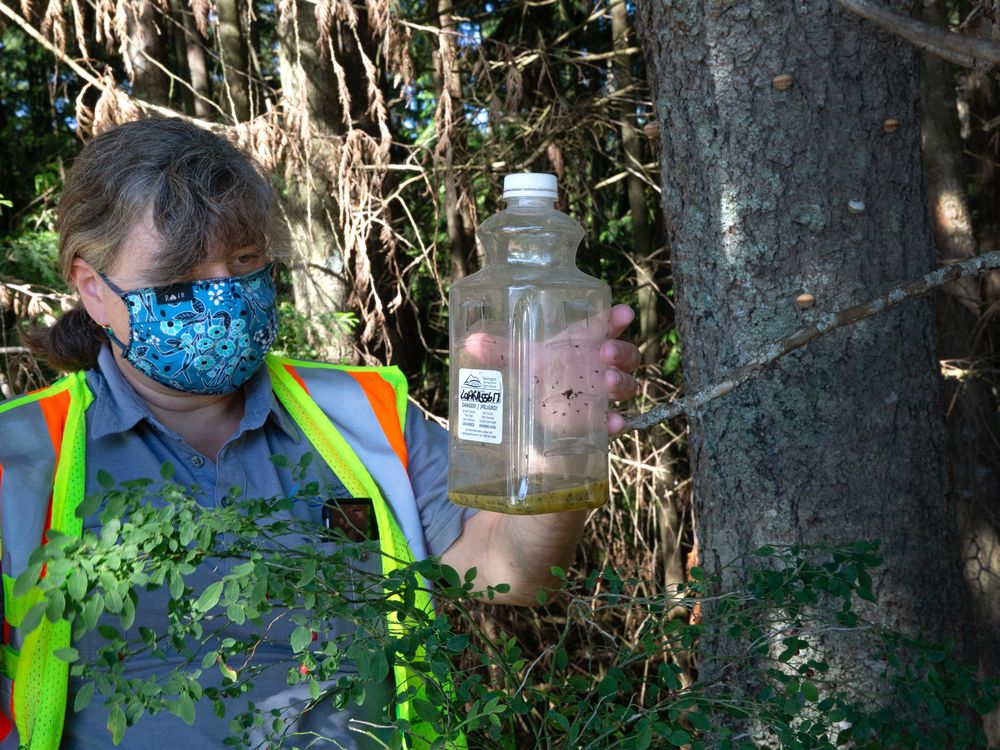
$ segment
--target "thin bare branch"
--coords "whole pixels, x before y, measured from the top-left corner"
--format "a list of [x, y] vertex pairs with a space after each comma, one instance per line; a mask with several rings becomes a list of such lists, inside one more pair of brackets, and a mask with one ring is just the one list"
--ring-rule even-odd
[[975, 38], [956, 33], [919, 21], [886, 8], [871, 0], [836, 0], [844, 9], [869, 21], [927, 51], [964, 67], [973, 67], [978, 60], [996, 65], [1000, 64], [1000, 44], [990, 40]]
[[732, 392], [759, 371], [771, 365], [789, 353], [820, 337], [838, 329], [876, 315], [907, 300], [914, 299], [957, 280], [1000, 268], [1000, 251], [994, 251], [957, 263], [942, 267], [919, 278], [898, 286], [870, 301], [839, 311], [819, 315], [815, 322], [767, 346], [743, 365], [735, 369], [722, 380], [692, 394], [661, 405], [628, 419], [626, 429], [646, 429], [677, 416], [695, 411], [710, 401]]
[[[26, 33], [63, 63], [71, 69], [85, 81], [102, 92], [106, 92], [110, 88], [101, 78], [79, 64], [47, 39], [18, 13], [0, 0], [0, 13], [8, 17]], [[129, 97], [130, 101], [141, 109], [167, 117], [175, 118], [180, 117], [203, 128], [215, 131], [219, 131], [219, 126], [205, 120], [179, 115], [175, 110], [150, 103], [134, 97]]]

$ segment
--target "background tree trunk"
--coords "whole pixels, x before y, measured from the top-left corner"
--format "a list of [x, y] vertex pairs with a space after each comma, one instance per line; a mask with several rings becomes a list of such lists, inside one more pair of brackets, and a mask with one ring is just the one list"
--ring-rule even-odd
[[[768, 343], [829, 311], [861, 301], [933, 268], [934, 257], [920, 168], [917, 57], [906, 44], [842, 12], [829, 0], [795, 3], [644, 0], [638, 4], [647, 66], [661, 133], [661, 178], [688, 392], [713, 382]], [[700, 550], [704, 566], [712, 571], [762, 544], [881, 539], [886, 563], [874, 589], [880, 605], [871, 615], [887, 625], [943, 635], [960, 621], [955, 512], [948, 494], [931, 305], [920, 301], [828, 337], [788, 357], [739, 390], [690, 416], [691, 454]], [[861, 689], [875, 685], [877, 671], [848, 644], [828, 644], [823, 656], [836, 676]], [[815, 308], [799, 310], [795, 298], [804, 291], [815, 296]], [[882, 123], [891, 116], [902, 125], [888, 134]], [[916, 2], [895, 2], [894, 6], [911, 13]]]
[[476, 254], [475, 226], [462, 207], [463, 192], [455, 166], [456, 141], [459, 146], [459, 153], [463, 155], [467, 151], [461, 80], [455, 57], [458, 44], [457, 29], [451, 0], [430, 0], [428, 6], [429, 14], [436, 19], [440, 31], [437, 36], [438, 45], [434, 52], [433, 75], [438, 104], [437, 123], [439, 139], [436, 154], [443, 170], [445, 211], [451, 261], [451, 277], [454, 281], [477, 270], [479, 264]]
[[279, 66], [282, 86], [289, 111], [300, 135], [307, 134], [294, 156], [285, 162], [286, 195], [283, 204], [295, 257], [292, 270], [296, 310], [304, 316], [319, 355], [331, 361], [353, 361], [354, 353], [349, 333], [334, 326], [331, 318], [334, 314], [348, 310], [351, 276], [342, 239], [335, 230], [338, 215], [334, 180], [340, 156], [339, 148], [344, 126], [336, 79], [325, 67], [317, 46], [319, 34], [314, 5], [297, 1], [295, 14], [285, 13], [279, 24]]
[[212, 90], [207, 65], [205, 48], [206, 40], [198, 28], [190, 8], [180, 0], [174, 0], [171, 7], [175, 9], [175, 14], [182, 24], [183, 46], [183, 58], [186, 62], [186, 68], [189, 76], [192, 111], [196, 117], [206, 118], [212, 115], [213, 111], [211, 96]]
[[222, 106], [234, 121], [241, 122], [250, 118], [252, 113], [250, 98], [248, 71], [248, 48], [245, 30], [241, 21], [243, 5], [239, 0], [218, 0], [215, 4], [218, 21], [217, 25], [218, 47], [221, 60], [223, 81]]
[[125, 4], [128, 27], [128, 57], [133, 73], [133, 91], [136, 97], [164, 106], [169, 105], [169, 82], [163, 66], [165, 60], [163, 35], [158, 25], [159, 13], [152, 0], [142, 0], [135, 4]]
[[[967, 631], [982, 674], [1000, 677], [1000, 602], [997, 598], [1000, 569], [1000, 423], [993, 389], [998, 381], [983, 364], [991, 359], [993, 322], [985, 313], [979, 278], [952, 287], [935, 300], [940, 359], [948, 365], [943, 391], [949, 439], [950, 478], [957, 508], [961, 550], [972, 617]], [[925, 52], [922, 56], [922, 90], [923, 160], [930, 214], [940, 260], [947, 262], [973, 257], [978, 251], [968, 191], [969, 170], [960, 133], [954, 66]], [[924, 5], [925, 20], [946, 27], [945, 3], [935, 0]], [[991, 745], [1000, 744], [1000, 710], [985, 717], [984, 727]]]

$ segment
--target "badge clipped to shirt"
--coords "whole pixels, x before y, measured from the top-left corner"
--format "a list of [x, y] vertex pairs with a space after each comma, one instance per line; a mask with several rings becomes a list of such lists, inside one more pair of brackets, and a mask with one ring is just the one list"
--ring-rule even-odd
[[378, 526], [375, 517], [372, 500], [368, 498], [354, 498], [342, 499], [332, 498], [324, 501], [322, 511], [322, 518], [324, 527], [329, 530], [340, 529], [349, 540], [356, 543], [368, 540], [379, 540]]

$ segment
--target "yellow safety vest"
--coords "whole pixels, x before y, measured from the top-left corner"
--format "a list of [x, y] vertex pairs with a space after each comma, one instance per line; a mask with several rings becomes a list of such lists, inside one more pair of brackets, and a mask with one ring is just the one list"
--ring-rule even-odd
[[[86, 411], [93, 399], [83, 372], [76, 372], [46, 388], [0, 405], [0, 416], [18, 417], [13, 428], [0, 420], [0, 426], [20, 433], [13, 437], [24, 449], [0, 452], [8, 461], [8, 481], [14, 484], [9, 493], [4, 483], [4, 464], [0, 463], [3, 529], [10, 531], [14, 518], [24, 516], [25, 500], [33, 505], [23, 524], [16, 526], [19, 550], [3, 541], [4, 639], [0, 678], [9, 693], [13, 725], [0, 704], [0, 742], [16, 728], [19, 747], [28, 750], [59, 750], [66, 708], [69, 665], [53, 655], [70, 644], [70, 625], [65, 619], [52, 624], [45, 617], [34, 631], [21, 637], [15, 632], [24, 616], [41, 597], [37, 587], [19, 598], [13, 595], [14, 578], [27, 566], [27, 557], [51, 528], [76, 539], [82, 535], [82, 521], [75, 512], [85, 493]], [[407, 399], [406, 379], [397, 368], [348, 367], [268, 356], [267, 364], [275, 396], [353, 497], [371, 498], [376, 519], [385, 575], [415, 560], [410, 544], [381, 488], [405, 482], [407, 455], [403, 436]], [[366, 419], [364, 429], [354, 429], [354, 436], [363, 433], [370, 461], [394, 476], [376, 481], [365, 462], [310, 393], [310, 385], [328, 382], [330, 377], [341, 378], [361, 390], [370, 412], [355, 400], [350, 403], [353, 419]], [[396, 701], [397, 716], [408, 721], [416, 737], [430, 744], [435, 738], [433, 731], [415, 715], [412, 699]], [[401, 695], [415, 677], [403, 664], [393, 666], [397, 695]], [[42, 508], [37, 466], [44, 477], [47, 467], [52, 489], [48, 503]], [[427, 592], [418, 590], [415, 604], [433, 618], [433, 605]], [[410, 538], [423, 550], [423, 542], [411, 516], [405, 517]], [[46, 461], [30, 461], [31, 454], [45, 453], [50, 441], [52, 453]], [[399, 632], [407, 625], [389, 619], [389, 630]], [[8, 514], [8, 501], [19, 508]]]

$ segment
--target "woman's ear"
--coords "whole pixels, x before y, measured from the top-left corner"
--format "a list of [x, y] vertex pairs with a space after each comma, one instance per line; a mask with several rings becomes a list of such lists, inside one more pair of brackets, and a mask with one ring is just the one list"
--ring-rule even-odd
[[88, 263], [79, 256], [72, 260], [69, 276], [71, 282], [76, 288], [87, 312], [94, 321], [102, 326], [108, 326], [111, 320], [111, 311], [109, 304], [118, 297], [113, 296], [98, 272]]

